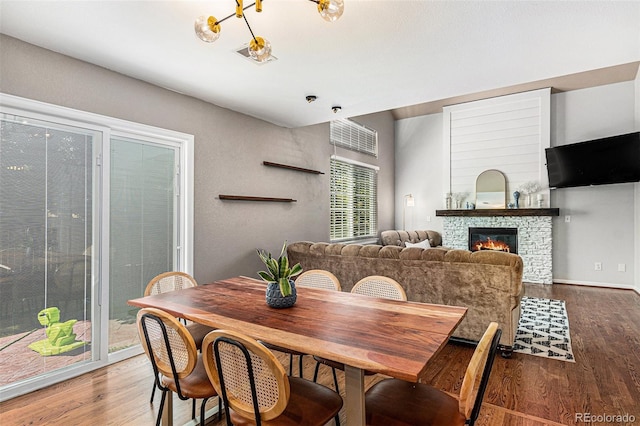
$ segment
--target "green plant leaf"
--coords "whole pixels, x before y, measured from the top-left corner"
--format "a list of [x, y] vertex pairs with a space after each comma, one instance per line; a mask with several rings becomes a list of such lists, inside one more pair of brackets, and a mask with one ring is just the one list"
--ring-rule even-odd
[[269, 282], [275, 282], [276, 280], [272, 275], [264, 271], [259, 271], [258, 274], [264, 281]]
[[280, 255], [277, 259], [271, 256], [272, 255], [264, 250], [256, 250], [258, 255], [261, 260], [267, 267], [267, 271], [262, 271], [258, 272], [259, 276], [265, 281], [270, 282], [278, 282], [281, 293], [285, 296], [290, 295], [292, 292], [289, 280], [290, 278], [298, 275], [302, 272], [302, 268], [299, 263], [293, 266], [293, 268], [289, 268], [289, 261], [286, 252], [287, 242], [285, 241], [281, 250]]
[[269, 272], [273, 275], [276, 280], [280, 278], [279, 267], [279, 265], [275, 258], [269, 258], [267, 261], [267, 266], [269, 270]]
[[288, 279], [286, 278], [280, 278], [279, 281], [280, 292], [281, 292], [283, 296], [288, 296], [292, 294], [292, 291], [291, 286]]
[[288, 257], [286, 256], [281, 256], [279, 259], [279, 268], [280, 274], [279, 278], [288, 278], [288, 272], [289, 268]]
[[301, 263], [298, 263], [295, 265], [290, 269], [289, 276], [292, 277], [299, 275], [303, 270], [300, 264]]

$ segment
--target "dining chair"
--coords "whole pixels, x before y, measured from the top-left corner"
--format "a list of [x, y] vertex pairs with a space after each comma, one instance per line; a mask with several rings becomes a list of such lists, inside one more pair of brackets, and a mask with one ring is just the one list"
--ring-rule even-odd
[[478, 417], [501, 335], [497, 322], [491, 322], [476, 348], [465, 372], [460, 394], [458, 399], [440, 390], [426, 384], [406, 382], [398, 379], [385, 379], [372, 386], [365, 395], [366, 424], [373, 426], [428, 425], [449, 426], [473, 425]]
[[226, 330], [216, 330], [207, 335], [203, 343], [203, 355], [207, 373], [216, 390], [222, 397], [228, 426], [235, 425], [294, 426], [321, 426], [337, 415], [343, 405], [343, 401], [339, 394], [326, 387], [303, 378], [287, 376], [284, 368], [271, 351], [259, 342], [238, 332]]
[[[400, 284], [391, 278], [382, 276], [368, 276], [357, 282], [352, 288], [351, 293], [394, 300], [407, 301], [406, 293]], [[317, 382], [317, 378], [319, 371], [320, 364], [331, 367], [336, 391], [339, 392], [338, 382], [336, 374], [336, 369], [344, 371], [344, 364], [335, 361], [320, 357], [314, 356], [316, 363], [313, 380]], [[374, 375], [375, 373], [365, 370], [364, 375]]]
[[[167, 312], [153, 308], [144, 308], [139, 311], [137, 317], [138, 332], [145, 352], [153, 367], [155, 379], [155, 385], [163, 392], [157, 418], [156, 425], [160, 424], [167, 392], [172, 391], [176, 393], [181, 400], [193, 399], [195, 404], [195, 399], [202, 399], [200, 414], [200, 424], [205, 425], [205, 406], [208, 399], [218, 395], [209, 379], [202, 359], [202, 355], [198, 353], [193, 339], [184, 324]], [[219, 418], [221, 409], [221, 403], [219, 399]], [[195, 412], [192, 412], [192, 418], [195, 418]]]
[[[341, 286], [337, 277], [332, 273], [325, 270], [316, 269], [306, 271], [299, 275], [295, 280], [296, 287], [308, 287], [341, 291]], [[303, 358], [306, 354], [301, 352], [281, 347], [261, 340], [262, 344], [271, 350], [275, 350], [284, 353], [289, 354], [289, 376], [293, 375], [293, 357], [298, 355], [299, 364], [298, 368], [300, 377], [303, 377]]]
[[[155, 295], [184, 289], [194, 287], [198, 285], [195, 279], [190, 275], [186, 273], [177, 271], [170, 271], [158, 275], [150, 280], [145, 289], [144, 296]], [[198, 323], [189, 323], [185, 320], [183, 320], [195, 343], [197, 349], [200, 350], [204, 336], [214, 329]], [[151, 395], [150, 401], [152, 404], [155, 394], [155, 383]]]
[[341, 291], [341, 286], [337, 277], [329, 271], [316, 269], [306, 271], [299, 275], [295, 281], [296, 286], [308, 287], [332, 290]]
[[406, 293], [402, 286], [398, 282], [391, 278], [383, 276], [377, 276], [375, 275], [366, 277], [357, 282], [352, 288], [351, 293], [395, 300], [407, 301]]

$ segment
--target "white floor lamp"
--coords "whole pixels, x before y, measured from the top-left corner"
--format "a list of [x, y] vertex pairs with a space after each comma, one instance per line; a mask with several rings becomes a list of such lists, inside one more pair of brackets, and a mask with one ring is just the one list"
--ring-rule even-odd
[[406, 230], [405, 224], [406, 222], [406, 207], [414, 207], [415, 204], [415, 200], [412, 194], [405, 194], [403, 198], [403, 230]]

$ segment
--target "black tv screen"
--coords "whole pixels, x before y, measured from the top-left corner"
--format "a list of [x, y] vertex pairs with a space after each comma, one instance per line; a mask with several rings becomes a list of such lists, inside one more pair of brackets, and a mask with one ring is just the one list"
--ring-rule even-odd
[[550, 188], [561, 188], [620, 183], [640, 181], [640, 132], [632, 133], [555, 147], [546, 149], [547, 168]]

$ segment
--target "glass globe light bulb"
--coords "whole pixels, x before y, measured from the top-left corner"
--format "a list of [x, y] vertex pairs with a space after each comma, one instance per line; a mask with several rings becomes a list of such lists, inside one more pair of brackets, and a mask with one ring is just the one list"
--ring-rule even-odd
[[263, 62], [267, 61], [270, 57], [272, 52], [271, 45], [269, 41], [263, 38], [258, 36], [250, 41], [248, 52], [252, 59], [257, 62]]
[[344, 0], [319, 0], [318, 5], [318, 10], [320, 14], [323, 19], [329, 22], [333, 22], [340, 18], [344, 11]]
[[220, 36], [220, 26], [217, 22], [216, 18], [212, 16], [201, 16], [196, 19], [194, 26], [195, 32], [198, 38], [205, 42], [211, 43], [217, 40]]

